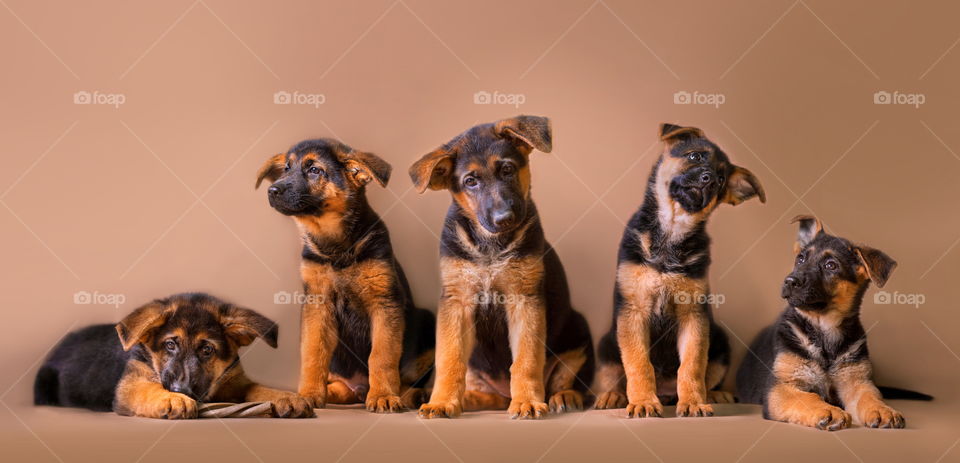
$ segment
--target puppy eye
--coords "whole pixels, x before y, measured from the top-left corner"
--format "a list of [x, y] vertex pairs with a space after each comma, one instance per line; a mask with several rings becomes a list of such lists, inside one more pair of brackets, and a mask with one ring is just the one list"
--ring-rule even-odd
[[463, 182], [465, 186], [466, 186], [470, 188], [476, 187], [479, 183], [477, 179], [473, 177], [466, 177]]
[[803, 253], [801, 253], [797, 255], [796, 260], [797, 263], [800, 264], [804, 263], [805, 259], [805, 257]]
[[163, 345], [166, 350], [172, 352], [176, 350], [177, 346], [176, 342], [172, 340], [166, 340]]
[[211, 356], [214, 352], [214, 348], [209, 344], [205, 344], [200, 348], [199, 352], [202, 356], [207, 357]]
[[704, 158], [704, 153], [697, 151], [693, 152], [692, 152], [687, 155], [688, 160], [692, 161], [693, 162], [701, 162]]
[[507, 176], [512, 175], [515, 171], [515, 167], [511, 164], [504, 164], [501, 168], [501, 174], [505, 176]]
[[315, 166], [313, 166], [308, 169], [308, 173], [315, 175], [318, 175], [323, 173], [323, 171], [319, 168]]
[[832, 260], [828, 260], [824, 265], [824, 268], [831, 271], [834, 271], [838, 269], [838, 263]]
[[284, 169], [285, 171], [289, 171], [290, 167], [290, 165], [289, 161], [285, 163]]

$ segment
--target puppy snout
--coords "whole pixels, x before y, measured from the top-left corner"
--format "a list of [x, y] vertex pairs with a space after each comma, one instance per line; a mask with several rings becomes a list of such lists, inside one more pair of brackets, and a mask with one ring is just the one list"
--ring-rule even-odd
[[699, 181], [702, 186], [706, 186], [713, 182], [716, 177], [710, 172], [704, 171], [699, 176]]
[[790, 275], [792, 276], [790, 276], [786, 277], [784, 281], [785, 286], [793, 288], [799, 287], [802, 285], [802, 281], [799, 277]]
[[274, 184], [268, 188], [268, 194], [271, 196], [276, 197], [282, 194], [286, 189], [286, 185], [278, 184]]
[[505, 210], [501, 211], [497, 211], [492, 214], [492, 219], [495, 226], [500, 227], [510, 225], [513, 221], [516, 215], [510, 210]]

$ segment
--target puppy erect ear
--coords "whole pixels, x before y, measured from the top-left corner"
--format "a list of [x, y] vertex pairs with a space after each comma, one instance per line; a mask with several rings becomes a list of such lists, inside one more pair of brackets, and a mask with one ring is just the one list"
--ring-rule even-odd
[[519, 146], [527, 154], [534, 149], [547, 153], [552, 151], [552, 132], [550, 120], [546, 117], [521, 115], [513, 118], [504, 119], [496, 122], [493, 129], [497, 135], [509, 139]]
[[669, 123], [661, 123], [659, 129], [659, 135], [661, 140], [665, 142], [670, 142], [678, 140], [685, 137], [696, 138], [701, 138], [706, 136], [701, 129], [693, 127], [685, 127]]
[[883, 287], [894, 269], [897, 265], [897, 262], [883, 252], [876, 249], [861, 245], [856, 247], [855, 250], [861, 262], [864, 266], [867, 272], [868, 277], [879, 287]]
[[276, 180], [283, 172], [286, 160], [286, 153], [279, 153], [268, 159], [259, 170], [257, 179], [255, 189], [259, 187], [264, 179], [267, 179], [272, 182]]
[[766, 198], [764, 189], [754, 174], [747, 169], [734, 165], [734, 169], [727, 181], [727, 188], [723, 201], [732, 205], [737, 205], [755, 196], [759, 197], [761, 203], [766, 203]]
[[236, 341], [239, 346], [245, 346], [251, 344], [258, 336], [271, 347], [277, 348], [278, 328], [276, 323], [269, 319], [250, 309], [240, 307], [230, 304], [225, 304], [219, 307], [218, 318], [227, 336]]
[[799, 223], [797, 244], [800, 248], [804, 247], [814, 240], [823, 230], [822, 223], [816, 217], [808, 215], [798, 215], [791, 220], [791, 223]]
[[382, 187], [386, 186], [389, 180], [392, 170], [392, 166], [384, 160], [374, 154], [354, 150], [338, 155], [340, 161], [344, 163], [346, 168], [348, 177], [352, 178], [358, 185], [364, 185], [368, 183], [372, 180], [376, 180]]
[[448, 144], [433, 151], [425, 155], [409, 168], [409, 174], [418, 192], [423, 193], [428, 187], [433, 190], [437, 190], [449, 188], [454, 166], [455, 155], [453, 151], [447, 148]]
[[123, 349], [127, 351], [139, 343], [147, 341], [153, 331], [163, 325], [169, 316], [174, 311], [169, 306], [165, 300], [155, 300], [136, 309], [117, 324], [115, 328], [119, 336]]

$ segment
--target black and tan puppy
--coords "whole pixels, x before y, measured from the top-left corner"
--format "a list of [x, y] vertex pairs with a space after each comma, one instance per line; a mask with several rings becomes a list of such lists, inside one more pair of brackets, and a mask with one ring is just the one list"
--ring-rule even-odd
[[555, 251], [546, 241], [531, 194], [530, 153], [535, 149], [550, 153], [553, 144], [549, 120], [543, 117], [519, 116], [473, 127], [417, 161], [409, 170], [418, 191], [449, 189], [453, 199], [445, 220], [440, 246], [442, 290], [438, 316], [437, 351], [437, 376], [430, 402], [421, 406], [420, 417], [457, 417], [463, 410], [506, 409], [513, 418], [541, 418], [549, 409], [558, 412], [581, 409], [593, 375], [594, 357], [589, 329], [584, 317], [572, 308], [563, 267]]
[[713, 390], [721, 384], [729, 365], [729, 347], [725, 333], [713, 322], [707, 273], [710, 262], [709, 243], [706, 226], [710, 214], [722, 203], [736, 205], [756, 196], [765, 203], [765, 194], [759, 182], [751, 172], [730, 162], [726, 154], [697, 128], [662, 123], [659, 134], [665, 148], [650, 174], [643, 203], [627, 225], [619, 248], [613, 328], [599, 343], [598, 396], [596, 407], [602, 409], [627, 407], [629, 417], [662, 416], [662, 403], [677, 401], [677, 416], [709, 416], [714, 413], [708, 402], [732, 401], [730, 394]]
[[250, 309], [242, 308], [205, 294], [188, 293], [155, 300], [135, 310], [116, 325], [95, 325], [70, 333], [52, 352], [38, 371], [34, 388], [36, 404], [87, 408], [99, 411], [114, 411], [119, 414], [154, 418], [177, 419], [197, 418], [199, 402], [234, 402], [271, 401], [278, 417], [313, 417], [314, 413], [309, 401], [296, 393], [267, 388], [248, 379], [240, 365], [239, 350], [259, 337], [271, 347], [277, 347], [278, 330], [275, 323]]
[[258, 173], [257, 186], [265, 179], [273, 182], [268, 191], [270, 205], [279, 212], [294, 219], [300, 230], [302, 242], [301, 274], [306, 295], [301, 315], [301, 366], [299, 392], [320, 408], [328, 404], [365, 403], [368, 410], [383, 413], [418, 407], [424, 399], [423, 387], [428, 383], [432, 369], [435, 326], [433, 313], [414, 306], [407, 279], [394, 256], [387, 228], [368, 203], [365, 195], [366, 185], [372, 181], [386, 187], [392, 167], [374, 154], [358, 151], [331, 138], [304, 141], [269, 159]]
[[[902, 428], [906, 425], [903, 416], [883, 402], [880, 391], [872, 381], [872, 366], [868, 356], [865, 331], [859, 317], [862, 299], [871, 281], [882, 288], [897, 264], [884, 252], [824, 233], [820, 221], [810, 216], [798, 216], [793, 220], [800, 223], [794, 269], [785, 279], [780, 293], [789, 304], [775, 324], [763, 330], [754, 341], [737, 375], [738, 396], [742, 402], [763, 404], [764, 418], [834, 431], [848, 427], [853, 420], [872, 428]], [[891, 392], [904, 398], [930, 400], [928, 395], [890, 388]]]

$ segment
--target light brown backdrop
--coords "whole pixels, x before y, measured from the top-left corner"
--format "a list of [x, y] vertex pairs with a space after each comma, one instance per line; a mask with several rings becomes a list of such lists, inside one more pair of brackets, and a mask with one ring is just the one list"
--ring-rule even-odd
[[[387, 224], [419, 305], [435, 310], [438, 293], [437, 236], [450, 197], [439, 191], [417, 196], [405, 171], [417, 158], [471, 125], [521, 113], [549, 116], [553, 121], [555, 152], [532, 154], [534, 193], [547, 234], [566, 266], [575, 305], [588, 317], [596, 338], [609, 327], [616, 249], [624, 224], [641, 202], [644, 182], [657, 155], [656, 124], [668, 122], [699, 126], [737, 162], [757, 173], [770, 200], [721, 207], [709, 224], [713, 245], [712, 287], [724, 299], [715, 316], [730, 329], [737, 364], [749, 339], [782, 309], [778, 286], [791, 267], [795, 213], [816, 213], [833, 232], [884, 250], [900, 262], [885, 291], [926, 298], [921, 306], [874, 303], [875, 288], [868, 293], [863, 312], [879, 377], [889, 383], [928, 391], [948, 402], [955, 400], [960, 334], [954, 300], [958, 266], [960, 145], [957, 78], [960, 71], [956, 5], [940, 2], [880, 5], [875, 2], [782, 1], [758, 2], [497, 1], [233, 2], [220, 0], [152, 2], [38, 2], [7, 0], [0, 12], [3, 61], [0, 131], [4, 167], [0, 171], [0, 252], [7, 263], [0, 289], [5, 345], [0, 355], [5, 403], [26, 408], [36, 362], [68, 329], [96, 322], [111, 322], [150, 298], [187, 290], [204, 290], [257, 309], [281, 323], [280, 347], [275, 352], [258, 343], [243, 360], [253, 376], [287, 388], [296, 386], [298, 306], [273, 303], [276, 292], [299, 290], [297, 233], [291, 221], [268, 208], [265, 191], [253, 190], [256, 169], [269, 156], [306, 137], [336, 137], [357, 148], [378, 153], [395, 167], [388, 189], [370, 188], [368, 196]], [[920, 106], [874, 104], [877, 91], [924, 95]], [[274, 104], [275, 92], [324, 95], [321, 105]], [[76, 92], [123, 95], [122, 105], [74, 104]], [[721, 106], [675, 103], [676, 92], [723, 95]], [[522, 96], [523, 105], [474, 103], [477, 91]], [[124, 296], [122, 305], [74, 303], [83, 293]]]

